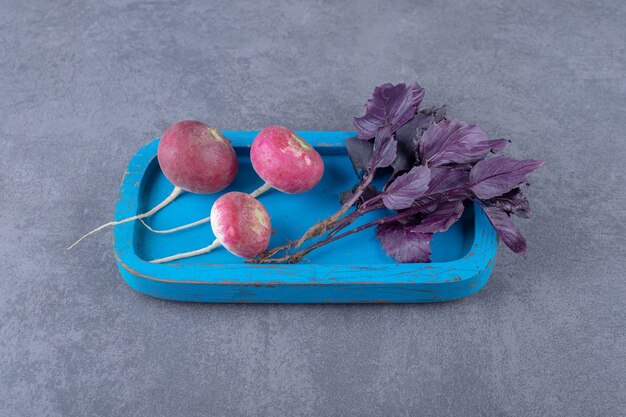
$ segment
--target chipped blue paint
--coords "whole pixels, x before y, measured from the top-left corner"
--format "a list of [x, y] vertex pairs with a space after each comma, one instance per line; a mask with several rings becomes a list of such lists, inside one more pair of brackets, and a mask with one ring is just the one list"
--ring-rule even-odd
[[[116, 226], [114, 233], [114, 248], [120, 273], [132, 288], [147, 295], [170, 300], [208, 302], [305, 303], [386, 303], [438, 302], [459, 299], [473, 294], [483, 287], [491, 274], [497, 249], [497, 238], [494, 230], [479, 206], [469, 207], [462, 219], [447, 232], [437, 234], [433, 240], [433, 262], [429, 264], [397, 264], [382, 251], [372, 229], [353, 235], [311, 253], [298, 265], [249, 265], [220, 248], [208, 254], [168, 264], [151, 264], [147, 260], [205, 246], [214, 239], [209, 224], [170, 235], [159, 235], [148, 232], [138, 221]], [[258, 198], [268, 207], [276, 232], [271, 241], [272, 246], [297, 237], [317, 220], [330, 214], [338, 208], [337, 193], [351, 186], [355, 178], [343, 144], [352, 132], [296, 132], [319, 150], [325, 161], [326, 170], [322, 182], [311, 192], [300, 195], [286, 195], [273, 190]], [[120, 219], [142, 212], [157, 203], [172, 190], [172, 186], [161, 174], [156, 159], [157, 139], [140, 149], [130, 162], [121, 187], [115, 218]], [[179, 199], [148, 220], [155, 228], [168, 228], [205, 217], [217, 196], [184, 194]], [[257, 131], [227, 131], [223, 134], [232, 141], [240, 160], [240, 171], [235, 182], [227, 191], [234, 190], [249, 192], [262, 184], [250, 166], [248, 155], [250, 144]]]

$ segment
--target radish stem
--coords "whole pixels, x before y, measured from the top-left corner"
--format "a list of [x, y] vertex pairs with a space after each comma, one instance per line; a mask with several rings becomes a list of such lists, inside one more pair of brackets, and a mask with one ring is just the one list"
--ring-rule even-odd
[[[174, 228], [166, 229], [155, 229], [148, 225], [143, 219], [139, 219], [147, 229], [154, 233], [161, 234], [166, 234], [175, 232], [197, 226], [206, 223], [210, 222], [210, 216], [205, 217], [205, 218], [180, 226]], [[264, 184], [249, 194], [251, 197], [256, 198], [272, 188], [268, 183], [264, 183]]]
[[369, 184], [373, 181], [376, 169], [375, 168], [372, 172], [362, 178], [357, 188], [349, 200], [345, 202], [336, 213], [310, 227], [300, 239], [295, 243], [295, 247], [298, 248], [308, 239], [321, 235], [330, 229], [355, 203], [365, 190]]
[[87, 233], [66, 249], [67, 250], [71, 250], [75, 246], [81, 241], [87, 237], [105, 228], [110, 226], [114, 226], [132, 221], [137, 219], [141, 220], [154, 214], [169, 204], [177, 198], [181, 194], [183, 190], [179, 187], [175, 186], [173, 190], [168, 197], [152, 209], [145, 213], [134, 216], [121, 220], [117, 221], [113, 221], [102, 225], [95, 229]]
[[310, 246], [297, 252], [292, 253], [278, 258], [273, 258], [277, 253], [289, 250], [295, 245], [295, 242], [291, 242], [282, 246], [267, 250], [257, 258], [248, 260], [247, 263], [297, 263], [307, 254], [316, 249], [339, 239], [377, 225], [405, 218], [421, 212], [426, 208], [438, 203], [440, 200], [434, 199], [423, 204], [389, 216], [383, 217], [345, 232], [341, 234], [337, 235], [338, 232], [354, 222], [360, 216], [366, 213], [385, 208], [380, 202], [381, 198], [375, 197], [364, 203], [355, 211], [328, 226], [327, 230], [330, 230], [325, 239], [317, 242]]
[[303, 257], [312, 251], [325, 245], [345, 237], [377, 225], [405, 218], [419, 213], [420, 209], [414, 208], [402, 212], [375, 220], [350, 230], [338, 235], [330, 236], [323, 240], [319, 241], [308, 247], [297, 252], [292, 253], [279, 258], [268, 258], [264, 257], [252, 259], [247, 261], [249, 263], [254, 263], [258, 264], [265, 263], [288, 263], [290, 264], [299, 262]]
[[211, 251], [216, 248], [220, 247], [222, 245], [219, 239], [215, 239], [209, 246], [196, 250], [188, 252], [178, 254], [158, 259], [152, 260], [149, 262], [157, 264], [169, 262], [175, 260], [187, 258], [207, 253]]

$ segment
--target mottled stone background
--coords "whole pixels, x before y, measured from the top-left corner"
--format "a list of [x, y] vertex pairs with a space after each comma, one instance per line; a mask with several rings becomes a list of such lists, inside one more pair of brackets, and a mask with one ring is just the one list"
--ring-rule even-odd
[[[365, 2], [184, 1], [0, 1], [0, 416], [394, 416], [626, 416], [626, 3], [622, 1], [407, 1]], [[418, 80], [427, 90], [426, 102], [451, 104], [450, 115], [478, 123], [493, 137], [511, 138], [510, 155], [548, 160], [529, 191], [536, 214], [533, 221], [518, 221], [531, 246], [527, 261], [501, 249], [492, 278], [478, 295], [459, 302], [436, 305], [361, 306], [205, 305], [165, 302], [134, 293], [117, 274], [109, 232], [85, 241], [75, 252], [65, 253], [65, 246], [87, 229], [111, 219], [125, 165], [134, 152], [173, 122], [187, 117], [207, 121], [222, 129], [259, 128], [275, 122], [303, 130], [348, 129], [375, 84]]]

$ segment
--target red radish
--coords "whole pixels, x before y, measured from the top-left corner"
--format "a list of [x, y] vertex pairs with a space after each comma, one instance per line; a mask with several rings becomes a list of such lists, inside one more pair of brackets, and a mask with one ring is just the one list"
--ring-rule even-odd
[[289, 194], [298, 194], [311, 190], [320, 181], [324, 171], [324, 166], [321, 156], [313, 147], [288, 128], [280, 126], [269, 126], [262, 130], [256, 137], [251, 148], [250, 155], [253, 167], [259, 176], [273, 188]]
[[200, 194], [211, 194], [222, 190], [232, 183], [237, 173], [238, 166], [235, 152], [230, 142], [217, 130], [203, 123], [195, 121], [182, 121], [173, 125], [165, 131], [159, 143], [157, 155], [160, 167], [167, 179], [178, 187], [190, 192]]
[[[318, 184], [322, 177], [324, 170], [323, 160], [317, 151], [308, 143], [288, 128], [281, 126], [269, 126], [258, 133], [252, 144], [250, 154], [252, 165], [259, 176], [264, 180], [265, 184], [249, 194], [255, 198], [272, 188], [290, 194], [296, 194], [309, 191]], [[170, 233], [199, 225], [210, 221], [210, 216], [197, 221], [171, 229], [157, 230], [152, 228], [142, 221], [147, 228], [156, 233]]]
[[160, 167], [166, 177], [175, 187], [168, 197], [148, 212], [117, 221], [110, 222], [101, 226], [86, 234], [68, 248], [68, 251], [85, 238], [109, 226], [113, 226], [139, 219], [147, 218], [160, 210], [176, 199], [184, 191], [202, 194], [208, 194], [218, 192], [230, 185], [236, 176], [238, 165], [235, 152], [230, 142], [217, 130], [201, 122], [195, 121], [181, 121], [171, 126], [163, 133], [158, 147], [157, 156]]
[[207, 253], [220, 246], [224, 246], [227, 250], [237, 256], [248, 259], [255, 257], [267, 249], [271, 235], [271, 222], [268, 212], [260, 202], [247, 194], [238, 192], [230, 192], [218, 198], [213, 205], [211, 212], [212, 221], [211, 226], [216, 238], [212, 244], [202, 249], [170, 256], [150, 261], [154, 263], [162, 263]]

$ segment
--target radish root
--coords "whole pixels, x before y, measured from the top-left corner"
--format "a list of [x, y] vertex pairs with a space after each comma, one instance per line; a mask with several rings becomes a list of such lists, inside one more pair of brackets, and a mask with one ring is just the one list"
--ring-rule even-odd
[[216, 238], [210, 245], [204, 248], [193, 251], [178, 254], [162, 258], [149, 261], [151, 263], [158, 264], [191, 257], [207, 253], [221, 246], [221, 242]]
[[251, 191], [250, 195], [252, 198], [256, 198], [258, 197], [272, 188], [270, 184], [266, 182], [261, 186], [252, 192]]
[[[204, 218], [197, 221], [173, 228], [167, 229], [155, 229], [148, 225], [143, 219], [139, 219], [147, 229], [154, 233], [161, 234], [166, 234], [171, 233], [190, 228], [206, 223], [210, 222], [210, 215]], [[266, 192], [272, 188], [267, 182], [260, 187], [255, 190], [249, 194], [251, 197], [256, 198]]]
[[179, 187], [176, 186], [167, 198], [150, 210], [148, 212], [117, 221], [113, 221], [102, 225], [95, 229], [89, 232], [76, 241], [65, 250], [70, 250], [74, 247], [80, 242], [87, 237], [98, 232], [103, 229], [110, 226], [114, 226], [125, 223], [135, 220], [140, 220], [144, 218], [148, 217], [154, 214], [169, 204], [177, 198], [181, 194], [183, 190]]
[[154, 229], [147, 224], [143, 219], [139, 219], [144, 226], [149, 230], [154, 233], [163, 234], [171, 233], [189, 228], [194, 227], [198, 225], [210, 222], [210, 216], [209, 216], [197, 221], [177, 227], [169, 229]]

